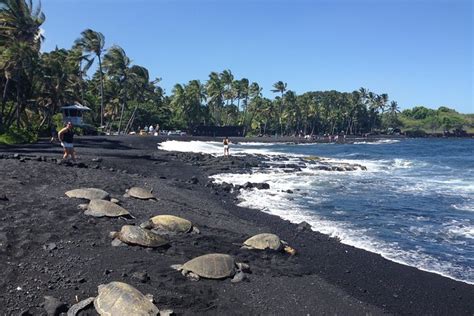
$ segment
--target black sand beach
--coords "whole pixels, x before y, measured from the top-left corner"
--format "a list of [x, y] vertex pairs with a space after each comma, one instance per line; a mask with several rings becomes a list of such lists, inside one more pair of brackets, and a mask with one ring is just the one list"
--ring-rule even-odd
[[[159, 309], [172, 309], [176, 315], [206, 314], [287, 315], [369, 315], [392, 314], [415, 315], [474, 315], [474, 286], [386, 260], [380, 256], [342, 244], [335, 239], [262, 212], [235, 206], [236, 195], [227, 188], [210, 184], [207, 176], [221, 172], [238, 172], [261, 163], [258, 157], [213, 157], [206, 155], [158, 151], [155, 144], [163, 138], [130, 136], [126, 137], [84, 137], [76, 139], [79, 163], [72, 165], [55, 163], [61, 156], [61, 148], [44, 140], [32, 145], [0, 147], [0, 315], [45, 315], [48, 308], [44, 296], [51, 296], [64, 303], [64, 307], [55, 310], [59, 313], [80, 300], [97, 295], [97, 285], [119, 280], [131, 284], [143, 293], [151, 293]], [[126, 224], [141, 224], [153, 215], [170, 214], [190, 219], [201, 233], [171, 236], [170, 248], [149, 250], [138, 246], [111, 247], [109, 233]], [[200, 255], [214, 252], [231, 254], [237, 261], [249, 264], [251, 272], [245, 281], [231, 284], [230, 279], [190, 281], [169, 267]], [[94, 187], [106, 190], [134, 215], [136, 219], [91, 218], [76, 207], [85, 201], [65, 197], [65, 191], [82, 187]], [[239, 244], [250, 236], [264, 232], [276, 233], [298, 251], [295, 256], [268, 251], [253, 251], [240, 249]], [[126, 190], [132, 186], [150, 187], [159, 201], [145, 201], [122, 197]], [[84, 315], [95, 315], [93, 309], [80, 312]]]

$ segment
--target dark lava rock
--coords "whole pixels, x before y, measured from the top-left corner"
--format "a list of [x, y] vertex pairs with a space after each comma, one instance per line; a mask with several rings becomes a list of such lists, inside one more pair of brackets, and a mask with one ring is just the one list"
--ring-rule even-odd
[[226, 192], [230, 192], [233, 188], [233, 184], [228, 183], [224, 182], [221, 185], [222, 190]]
[[253, 188], [253, 184], [250, 182], [246, 182], [243, 186], [244, 189], [248, 189]]
[[45, 301], [43, 303], [43, 307], [46, 312], [48, 316], [56, 316], [63, 312], [67, 312], [67, 308], [66, 304], [65, 304], [56, 298], [51, 296], [44, 296]]
[[57, 249], [57, 245], [54, 243], [49, 243], [44, 245], [43, 244], [43, 249], [47, 251], [51, 251], [55, 249]]
[[253, 186], [259, 190], [268, 189], [270, 189], [270, 185], [267, 183], [254, 183]]
[[138, 280], [143, 283], [149, 282], [150, 278], [146, 272], [135, 272], [132, 274], [132, 278], [134, 278]]
[[188, 181], [188, 183], [193, 184], [198, 184], [199, 182], [198, 178], [194, 176]]
[[297, 230], [300, 231], [304, 231], [309, 230], [310, 232], [311, 228], [311, 225], [308, 223], [304, 221], [300, 223], [299, 223], [297, 227]]

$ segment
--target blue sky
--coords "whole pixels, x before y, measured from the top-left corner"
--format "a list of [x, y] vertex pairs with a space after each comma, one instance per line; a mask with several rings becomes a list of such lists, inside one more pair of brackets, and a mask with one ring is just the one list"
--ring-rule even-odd
[[116, 44], [121, 46], [134, 63], [146, 67], [152, 78], [162, 77], [162, 85], [169, 95], [174, 84], [196, 79], [206, 82], [210, 72], [230, 69], [236, 79], [247, 78], [260, 84], [264, 89], [264, 95], [273, 99], [272, 84], [280, 80], [288, 83], [288, 88], [300, 94], [309, 91], [328, 90], [351, 91], [364, 87], [377, 93], [388, 93], [391, 100], [397, 101], [402, 109], [422, 105], [432, 108], [449, 106], [463, 113], [474, 113], [473, 60], [473, 5], [471, 0], [292, 0], [173, 0], [42, 0], [42, 8], [46, 16], [43, 51], [50, 51], [56, 47], [69, 48], [84, 29], [89, 28], [104, 33], [106, 41], [106, 48]]

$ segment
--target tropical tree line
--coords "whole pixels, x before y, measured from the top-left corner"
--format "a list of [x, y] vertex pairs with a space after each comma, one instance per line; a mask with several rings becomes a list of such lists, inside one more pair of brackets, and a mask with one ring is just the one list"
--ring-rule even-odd
[[[210, 73], [206, 81], [192, 80], [187, 83], [176, 84], [168, 96], [160, 85], [160, 78], [150, 78], [148, 70], [143, 66], [135, 65], [122, 47], [115, 45], [106, 49], [105, 37], [102, 33], [89, 29], [84, 30], [77, 38], [70, 49], [56, 49], [50, 52], [41, 52], [41, 26], [46, 19], [39, 4], [35, 6], [32, 0], [0, 0], [0, 89], [1, 93], [0, 112], [0, 133], [14, 129], [38, 132], [49, 130], [50, 126], [58, 123], [58, 112], [62, 105], [78, 102], [92, 109], [87, 119], [89, 123], [102, 129], [127, 133], [146, 125], [157, 124], [166, 129], [184, 129], [190, 131], [200, 125], [226, 126], [231, 125], [243, 126], [246, 134], [277, 134], [281, 135], [337, 133], [358, 134], [376, 131], [388, 128], [399, 128], [416, 121], [421, 110], [417, 108], [400, 113], [399, 105], [383, 92], [379, 94], [362, 88], [352, 92], [326, 91], [307, 92], [299, 95], [282, 81], [275, 82], [270, 90], [275, 94], [273, 99], [262, 96], [263, 88], [257, 83], [245, 78], [235, 78], [231, 70]], [[464, 120], [448, 123], [447, 114], [439, 114], [430, 126], [458, 126]], [[440, 109], [440, 113], [448, 113]]]

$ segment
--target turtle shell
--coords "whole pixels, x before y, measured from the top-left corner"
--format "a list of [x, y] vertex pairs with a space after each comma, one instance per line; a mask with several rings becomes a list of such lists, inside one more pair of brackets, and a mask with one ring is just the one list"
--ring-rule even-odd
[[84, 214], [96, 217], [105, 217], [103, 216], [111, 217], [115, 217], [127, 215], [131, 215], [127, 210], [116, 204], [109, 201], [103, 200], [91, 200], [86, 211], [85, 210]]
[[124, 225], [119, 233], [117, 237], [124, 243], [137, 245], [154, 248], [167, 245], [168, 241], [159, 235], [154, 233], [150, 231], [137, 226], [129, 225]]
[[98, 288], [99, 295], [94, 299], [94, 306], [97, 312], [101, 315], [112, 316], [149, 315], [156, 315], [159, 313], [159, 309], [144, 295], [140, 291], [128, 284], [121, 282], [112, 282], [105, 285], [100, 285]]
[[104, 200], [109, 198], [110, 197], [109, 193], [101, 189], [95, 188], [78, 188], [80, 189], [76, 189], [65, 192], [66, 195], [70, 198], [77, 198], [91, 200]]
[[147, 200], [145, 199], [155, 199], [154, 195], [151, 192], [151, 191], [144, 188], [138, 187], [132, 187], [128, 190], [127, 194], [135, 198]]
[[187, 262], [182, 266], [183, 270], [193, 272], [201, 277], [213, 279], [220, 279], [232, 276], [235, 272], [235, 261], [233, 257], [226, 254], [221, 254], [216, 253], [212, 254], [209, 254], [197, 257]]
[[172, 232], [180, 233], [184, 233], [189, 232], [192, 228], [192, 223], [188, 220], [176, 216], [170, 215], [159, 215], [151, 218], [149, 222], [153, 228], [166, 230]]
[[244, 241], [244, 247], [247, 247], [253, 249], [265, 250], [264, 249], [280, 250], [282, 246], [280, 238], [277, 235], [268, 233], [263, 233], [254, 236]]

